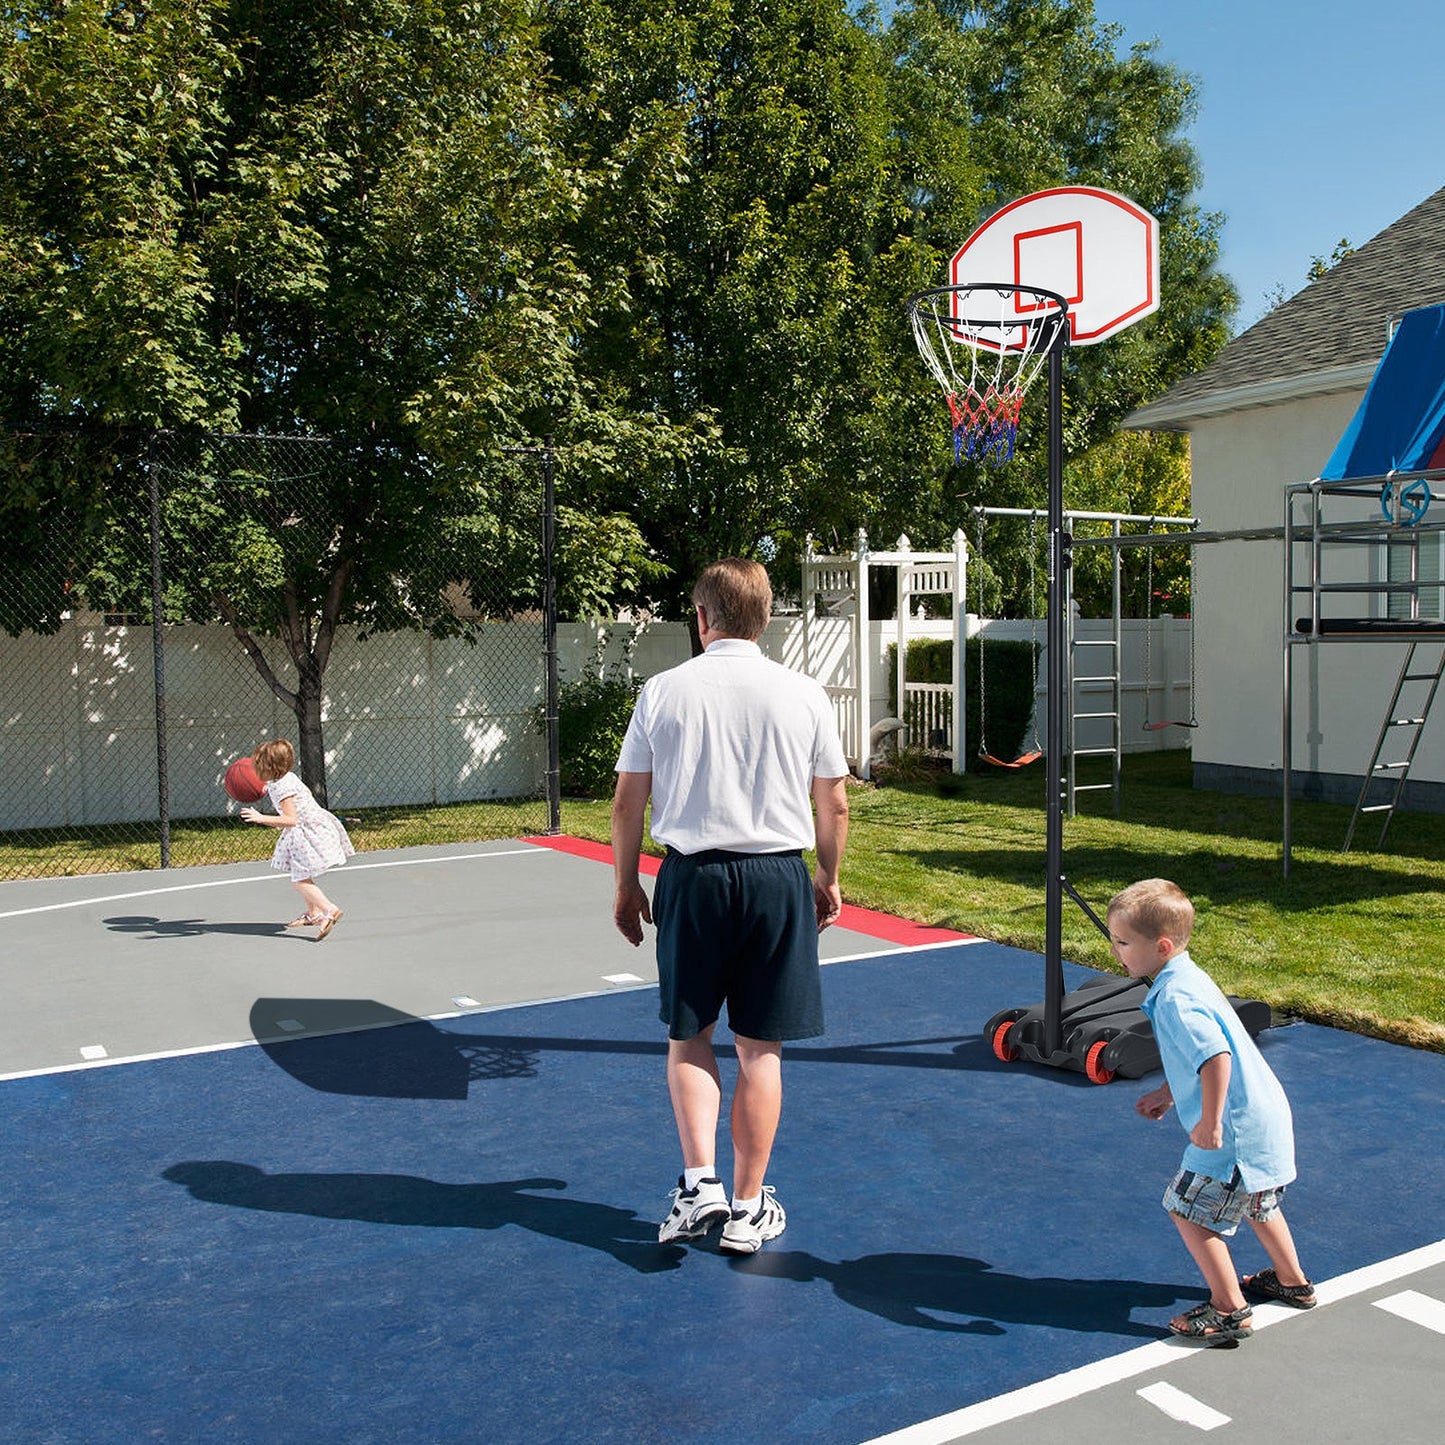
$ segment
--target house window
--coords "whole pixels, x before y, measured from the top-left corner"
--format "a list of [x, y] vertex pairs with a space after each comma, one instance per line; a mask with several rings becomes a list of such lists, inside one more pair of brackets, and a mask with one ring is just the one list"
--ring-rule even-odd
[[1442, 602], [1442, 540], [1445, 535], [1436, 531], [1392, 537], [1385, 543], [1387, 579], [1392, 583], [1414, 583], [1410, 590], [1386, 593], [1383, 615], [1396, 620], [1441, 620], [1445, 613]]

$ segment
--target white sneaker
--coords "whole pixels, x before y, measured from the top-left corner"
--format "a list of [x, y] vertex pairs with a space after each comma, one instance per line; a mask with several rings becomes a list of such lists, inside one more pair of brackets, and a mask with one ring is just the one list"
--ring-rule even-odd
[[761, 1203], [756, 1212], [749, 1214], [743, 1210], [734, 1210], [725, 1224], [720, 1242], [721, 1249], [731, 1252], [749, 1254], [757, 1251], [763, 1243], [782, 1234], [786, 1226], [786, 1216], [783, 1207], [775, 1200], [773, 1187], [764, 1185]]
[[659, 1225], [658, 1238], [660, 1243], [704, 1237], [711, 1229], [729, 1219], [731, 1212], [726, 1192], [719, 1178], [703, 1178], [691, 1191], [684, 1188], [684, 1177], [679, 1175], [678, 1186], [669, 1193], [674, 1202], [670, 1215]]

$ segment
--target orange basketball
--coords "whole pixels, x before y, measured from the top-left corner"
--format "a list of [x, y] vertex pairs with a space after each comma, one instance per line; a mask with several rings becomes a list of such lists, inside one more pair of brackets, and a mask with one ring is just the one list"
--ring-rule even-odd
[[247, 756], [238, 759], [227, 768], [224, 776], [223, 785], [226, 792], [233, 800], [245, 804], [254, 803], [262, 797], [265, 788], [251, 757]]

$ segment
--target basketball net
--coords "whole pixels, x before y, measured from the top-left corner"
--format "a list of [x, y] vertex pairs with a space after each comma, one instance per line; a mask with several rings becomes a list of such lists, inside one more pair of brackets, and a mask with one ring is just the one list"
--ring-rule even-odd
[[[1023, 286], [987, 284], [944, 287], [918, 294], [908, 302], [911, 323], [920, 356], [944, 392], [952, 420], [955, 458], [1000, 465], [1012, 458], [1024, 396], [1048, 356], [1049, 343], [1064, 318], [1056, 297]], [[1037, 319], [1019, 317], [1020, 308], [1037, 313]]]

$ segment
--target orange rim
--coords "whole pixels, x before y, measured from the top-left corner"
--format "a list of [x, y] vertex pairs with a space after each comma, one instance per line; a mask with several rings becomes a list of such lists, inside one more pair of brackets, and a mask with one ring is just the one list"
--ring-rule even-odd
[[1008, 1046], [1007, 1039], [1008, 1034], [1016, 1020], [1006, 1020], [997, 1026], [993, 1034], [992, 1043], [993, 1050], [997, 1058], [1004, 1062], [1015, 1062], [1019, 1057], [1019, 1049]]
[[1115, 1076], [1115, 1071], [1102, 1066], [1098, 1060], [1111, 1041], [1106, 1039], [1097, 1041], [1091, 1045], [1087, 1053], [1085, 1063], [1085, 1073], [1089, 1080], [1097, 1084], [1106, 1084], [1112, 1081]]

